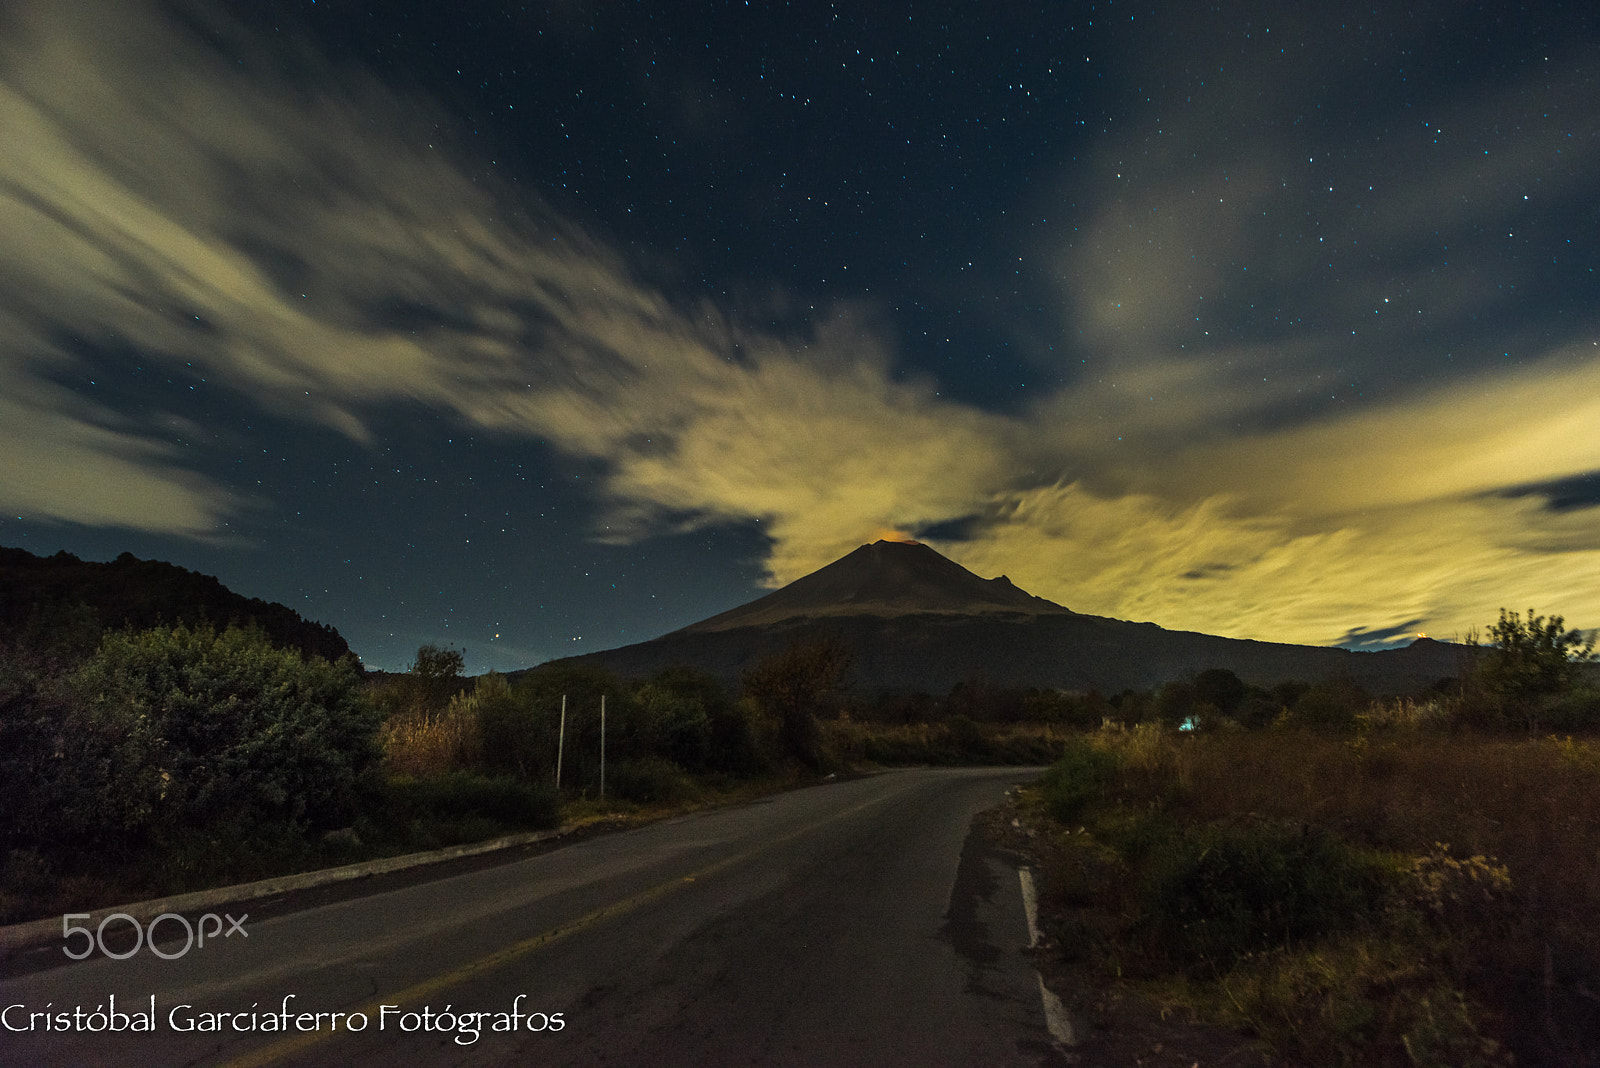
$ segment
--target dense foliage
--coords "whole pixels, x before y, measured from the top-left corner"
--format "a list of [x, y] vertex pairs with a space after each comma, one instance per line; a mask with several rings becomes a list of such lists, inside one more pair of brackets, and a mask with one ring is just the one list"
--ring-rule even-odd
[[182, 626], [108, 633], [94, 654], [61, 676], [49, 677], [18, 653], [7, 656], [5, 720], [5, 817], [0, 832], [6, 845], [58, 848], [67, 843], [124, 851], [200, 828], [318, 828], [348, 821], [356, 806], [358, 781], [377, 760], [375, 712], [362, 696], [358, 674], [350, 661], [332, 663], [273, 646], [261, 631]]
[[382, 735], [390, 769], [419, 777], [459, 769], [541, 784], [559, 783], [566, 794], [593, 798], [601, 793], [602, 706], [607, 796], [644, 802], [678, 799], [690, 792], [686, 775], [746, 775], [766, 768], [772, 756], [758, 737], [757, 716], [749, 707], [733, 700], [712, 676], [687, 668], [671, 668], [643, 680], [624, 682], [597, 666], [567, 661], [551, 663], [509, 677], [492, 672], [471, 681], [455, 679], [455, 692], [440, 700], [440, 691], [416, 673], [378, 683], [374, 698], [388, 716]]

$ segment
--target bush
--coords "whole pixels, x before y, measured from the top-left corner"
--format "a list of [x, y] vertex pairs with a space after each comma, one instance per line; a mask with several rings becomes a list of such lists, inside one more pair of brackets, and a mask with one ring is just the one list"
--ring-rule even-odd
[[682, 766], [703, 767], [711, 762], [712, 720], [702, 694], [674, 686], [672, 677], [658, 678], [640, 686], [634, 695], [637, 706], [634, 727], [635, 741], [638, 748]]
[[622, 762], [607, 770], [606, 785], [608, 795], [639, 804], [672, 804], [689, 799], [695, 794], [694, 784], [679, 766], [659, 757], [647, 756]]
[[451, 701], [449, 712], [471, 718], [476, 725], [481, 766], [491, 774], [516, 776], [526, 782], [553, 781], [557, 752], [560, 710], [560, 697], [555, 697], [553, 705], [526, 686], [513, 689], [504, 676], [491, 672], [478, 679], [472, 692], [462, 694]]
[[949, 720], [947, 725], [951, 742], [961, 759], [972, 761], [986, 761], [991, 757], [992, 747], [982, 728], [971, 719], [963, 715], [957, 715]]
[[[628, 687], [602, 667], [580, 663], [554, 662], [521, 674], [505, 693], [479, 705], [486, 757], [492, 767], [534, 781], [554, 782], [558, 751], [561, 755], [563, 791], [597, 790], [601, 741], [600, 708], [605, 702], [607, 759], [614, 763], [628, 758], [637, 744], [637, 706]], [[567, 708], [564, 744], [561, 740], [561, 710], [564, 696]]]
[[1380, 912], [1397, 877], [1380, 859], [1319, 830], [1272, 821], [1249, 821], [1235, 824], [1211, 824], [1169, 839], [1152, 857], [1143, 888], [1143, 900], [1154, 937], [1164, 952], [1186, 965], [1212, 964], [1225, 969], [1247, 954], [1275, 949], [1345, 930]]
[[68, 821], [82, 823], [80, 805], [96, 805], [94, 826], [80, 829], [106, 837], [170, 835], [195, 827], [334, 826], [353, 816], [359, 777], [378, 760], [376, 713], [362, 697], [355, 668], [349, 660], [335, 664], [273, 647], [261, 631], [180, 627], [106, 634], [98, 651], [66, 681], [76, 705], [62, 731], [66, 746], [53, 779], [77, 783]]
[[1051, 816], [1063, 823], [1076, 819], [1090, 803], [1102, 796], [1122, 764], [1118, 756], [1095, 746], [1088, 739], [1076, 738], [1068, 741], [1061, 756], [1040, 780], [1039, 784], [1046, 807]]
[[78, 844], [88, 837], [87, 831], [107, 815], [103, 793], [112, 793], [105, 781], [120, 776], [113, 746], [105, 744], [99, 735], [70, 727], [73, 707], [49, 676], [52, 665], [31, 651], [9, 644], [0, 645], [0, 856], [11, 850], [45, 845], [53, 839], [66, 838]]
[[482, 762], [482, 744], [477, 707], [466, 694], [458, 694], [443, 712], [433, 713], [412, 709], [391, 716], [381, 730], [381, 744], [388, 770], [403, 775], [422, 776], [469, 768]]

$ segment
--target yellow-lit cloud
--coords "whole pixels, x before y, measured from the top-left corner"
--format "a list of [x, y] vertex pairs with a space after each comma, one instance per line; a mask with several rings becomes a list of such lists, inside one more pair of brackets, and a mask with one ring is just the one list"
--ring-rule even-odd
[[50, 405], [48, 397], [34, 397], [31, 404], [3, 394], [6, 384], [20, 392], [24, 383], [8, 383], [0, 375], [0, 507], [15, 514], [32, 513], [89, 525], [121, 526], [198, 537], [213, 537], [223, 532], [225, 514], [240, 504], [225, 490], [183, 469], [177, 449], [94, 422], [91, 413], [68, 414], [74, 404], [65, 399], [64, 412]]
[[[970, 540], [935, 544], [969, 566], [1085, 611], [1231, 635], [1318, 643], [1415, 619], [1444, 635], [1492, 620], [1497, 606], [1534, 604], [1584, 622], [1600, 619], [1600, 557], [1583, 521], [1500, 491], [1600, 469], [1600, 349], [1576, 344], [1513, 368], [1350, 408], [1312, 406], [1287, 419], [1330, 365], [1379, 358], [1309, 327], [1272, 342], [1210, 342], [1193, 322], [1240, 284], [1228, 265], [1247, 260], [1269, 275], [1311, 270], [1310, 253], [1266, 247], [1254, 219], [1281, 206], [1265, 163], [1221, 176], [1180, 173], [1133, 184], [1104, 159], [1105, 184], [1084, 234], [1051, 250], [1068, 307], [1101, 358], [1058, 393], [1015, 415], [990, 413], [898, 376], [891, 344], [868, 310], [840, 307], [800, 337], [750, 328], [751, 309], [686, 302], [644, 282], [615, 248], [534, 198], [484, 177], [428, 102], [402, 97], [360, 73], [300, 57], [314, 84], [291, 84], [243, 41], [243, 70], [141, 4], [21, 4], [0, 50], [0, 314], [0, 506], [21, 515], [196, 535], [214, 534], [245, 503], [185, 468], [160, 413], [110, 412], [54, 384], [82, 358], [63, 336], [118, 341], [275, 411], [370, 441], [373, 411], [404, 400], [440, 409], [469, 425], [542, 440], [602, 465], [607, 509], [598, 537], [624, 541], [701, 523], [758, 520], [771, 540], [771, 578], [792, 580], [873, 537], [974, 516]], [[1374, 209], [1398, 233], [1407, 225], [1398, 198]]]

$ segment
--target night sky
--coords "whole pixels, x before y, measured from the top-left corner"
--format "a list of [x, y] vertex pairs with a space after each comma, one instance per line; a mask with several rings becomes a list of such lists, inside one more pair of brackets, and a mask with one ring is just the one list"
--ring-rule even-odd
[[968, 567], [1085, 612], [1237, 637], [1359, 647], [1486, 627], [1503, 605], [1600, 625], [1600, 22], [1592, 4], [1011, 3], [348, 1], [0, 3], [0, 544], [107, 560], [121, 552], [173, 561], [337, 627], [371, 666], [401, 669], [424, 641], [458, 646], [475, 672], [645, 640], [750, 599], [891, 531], [914, 535]]

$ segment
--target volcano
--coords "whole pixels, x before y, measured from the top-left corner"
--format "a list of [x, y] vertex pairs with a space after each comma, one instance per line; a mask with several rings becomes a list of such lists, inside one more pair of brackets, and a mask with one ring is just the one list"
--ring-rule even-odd
[[703, 669], [731, 684], [762, 659], [796, 644], [826, 639], [846, 646], [853, 658], [846, 684], [855, 692], [946, 692], [957, 683], [981, 679], [991, 685], [1116, 693], [1128, 688], [1149, 688], [1211, 668], [1226, 668], [1256, 686], [1345, 676], [1375, 694], [1417, 690], [1461, 671], [1461, 648], [1423, 638], [1403, 649], [1372, 652], [1233, 639], [1083, 614], [1020, 589], [1004, 576], [984, 579], [920, 542], [877, 541], [758, 599], [647, 642], [571, 658], [604, 666], [623, 677], [640, 678], [672, 665]]
[[762, 598], [689, 626], [679, 633], [704, 633], [778, 624], [793, 620], [851, 616], [898, 617], [921, 614], [976, 616], [998, 613], [1034, 615], [1071, 613], [1063, 606], [1020, 590], [1004, 575], [986, 581], [922, 543], [882, 540], [862, 546], [836, 561]]

